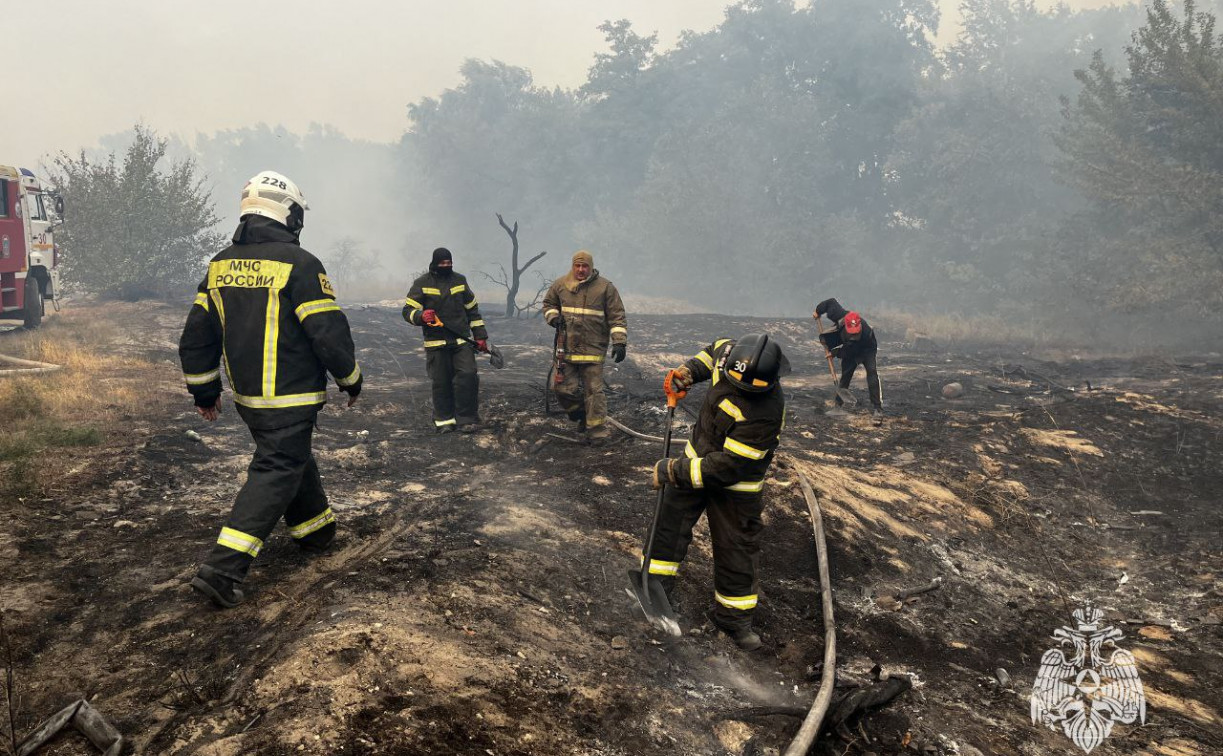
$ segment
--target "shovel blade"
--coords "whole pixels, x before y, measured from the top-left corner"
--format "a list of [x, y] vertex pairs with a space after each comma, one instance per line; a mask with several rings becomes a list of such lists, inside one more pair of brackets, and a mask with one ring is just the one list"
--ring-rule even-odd
[[642, 585], [642, 571], [630, 569], [628, 573], [628, 585], [625, 591], [637, 601], [647, 620], [656, 627], [671, 636], [680, 637], [682, 632], [675, 613], [663, 588], [658, 582], [647, 580], [648, 589]]
[[856, 406], [858, 402], [857, 398], [847, 389], [838, 387], [836, 392], [843, 402], [852, 406]]

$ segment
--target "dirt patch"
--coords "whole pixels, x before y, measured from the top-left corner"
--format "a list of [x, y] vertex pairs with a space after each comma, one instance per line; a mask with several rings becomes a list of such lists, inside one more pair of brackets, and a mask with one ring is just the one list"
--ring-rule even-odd
[[[173, 348], [184, 307], [120, 305], [80, 312], [114, 331], [114, 354], [142, 365], [113, 375], [114, 390], [141, 390], [139, 406], [103, 415], [101, 444], [56, 453], [34, 495], [0, 499], [7, 532], [0, 539], [0, 597], [13, 640], [20, 732], [83, 693], [133, 741], [136, 752], [188, 754], [737, 754], [783, 747], [798, 721], [785, 715], [737, 723], [724, 714], [748, 706], [804, 706], [815, 693], [823, 651], [815, 557], [806, 510], [790, 471], [775, 468], [767, 484], [759, 627], [767, 648], [754, 656], [740, 653], [704, 619], [713, 588], [707, 531], [701, 524], [677, 592], [686, 636], [673, 642], [651, 634], [622, 590], [623, 571], [633, 565], [654, 504], [647, 473], [659, 446], [622, 437], [609, 449], [577, 447], [547, 434], [575, 433], [560, 417], [543, 418], [543, 386], [552, 334], [537, 321], [488, 320], [510, 363], [502, 372], [481, 365], [483, 430], [472, 437], [432, 433], [419, 333], [403, 324], [396, 306], [350, 309], [368, 387], [352, 411], [330, 405], [321, 416], [315, 447], [341, 531], [332, 553], [309, 560], [279, 531], [270, 538], [248, 581], [254, 599], [229, 613], [209, 609], [184, 586], [228, 511], [249, 459], [251, 439], [229, 405], [217, 425], [200, 423], [181, 387]], [[1119, 726], [1107, 743], [1112, 753], [1184, 756], [1223, 751], [1217, 692], [1223, 685], [1221, 513], [1223, 366], [1092, 359], [1043, 363], [1015, 351], [942, 352], [885, 342], [880, 355], [890, 414], [878, 425], [861, 412], [840, 419], [824, 415], [832, 396], [810, 322], [695, 315], [631, 318], [629, 360], [607, 369], [612, 414], [639, 431], [661, 433], [661, 372], [717, 337], [762, 329], [780, 335], [795, 365], [782, 449], [816, 484], [826, 514], [838, 621], [838, 678], [842, 685], [866, 684], [876, 663], [914, 677], [914, 689], [886, 709], [853, 722], [848, 740], [825, 734], [815, 748], [818, 754], [981, 753], [1065, 754], [1072, 748], [1064, 737], [1030, 724], [1027, 699], [1041, 656], [1078, 602], [1092, 599], [1123, 632], [1149, 690], [1146, 727]], [[937, 578], [940, 588], [902, 600], [878, 601]], [[967, 386], [963, 398], [947, 402], [938, 391], [952, 379]], [[1001, 666], [1013, 681], [1000, 687], [993, 672]], [[682, 405], [686, 414], [698, 407], [699, 390]]]

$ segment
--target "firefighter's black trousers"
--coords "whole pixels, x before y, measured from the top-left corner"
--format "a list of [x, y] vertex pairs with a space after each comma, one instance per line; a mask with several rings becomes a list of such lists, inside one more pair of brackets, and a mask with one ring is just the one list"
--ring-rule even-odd
[[474, 344], [467, 343], [431, 348], [426, 351], [426, 366], [432, 385], [433, 417], [435, 426], [464, 425], [478, 422], [478, 396], [479, 380], [476, 367]]
[[[882, 409], [882, 391], [876, 363], [877, 349], [872, 349], [864, 353], [841, 357], [841, 369], [840, 388], [848, 388], [859, 364], [865, 367], [871, 402], [875, 408]], [[838, 406], [842, 404], [842, 399], [838, 395], [834, 401]]]
[[272, 430], [250, 429], [256, 445], [246, 481], [238, 494], [226, 524], [206, 561], [217, 572], [239, 582], [244, 579], [251, 564], [279, 519], [283, 516], [291, 537], [301, 546], [308, 549], [323, 549], [334, 537], [336, 526], [311, 449], [313, 423], [312, 419]]
[[741, 493], [717, 489], [679, 489], [669, 485], [665, 490], [651, 555], [650, 574], [659, 577], [669, 593], [692, 540], [693, 529], [703, 512], [707, 514], [714, 560], [715, 622], [727, 631], [750, 627], [752, 614], [757, 603], [757, 574], [759, 559], [759, 538], [763, 528], [762, 514], [763, 499], [761, 493]]

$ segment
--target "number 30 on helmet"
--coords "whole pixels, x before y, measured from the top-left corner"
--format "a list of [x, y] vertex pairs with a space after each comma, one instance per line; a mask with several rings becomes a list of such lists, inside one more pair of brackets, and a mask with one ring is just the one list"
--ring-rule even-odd
[[732, 384], [743, 391], [754, 392], [763, 392], [771, 390], [776, 384], [779, 378], [790, 373], [790, 364], [777, 343], [766, 334], [750, 334], [739, 339], [731, 350], [722, 368], [725, 376]]
[[240, 206], [240, 216], [258, 215], [272, 219], [286, 226], [292, 231], [300, 231], [304, 224], [304, 211], [309, 209], [309, 205], [297, 185], [282, 174], [272, 171], [263, 171], [251, 178], [243, 189]]

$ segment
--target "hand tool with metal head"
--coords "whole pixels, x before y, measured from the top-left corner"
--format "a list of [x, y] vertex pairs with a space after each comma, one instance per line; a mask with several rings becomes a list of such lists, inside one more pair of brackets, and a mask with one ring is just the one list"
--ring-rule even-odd
[[852, 406], [857, 406], [857, 398], [846, 388], [841, 387], [833, 365], [833, 356], [822, 336], [833, 331], [825, 332], [822, 327], [822, 320], [818, 314], [814, 314], [819, 332], [821, 345], [824, 349], [830, 375], [836, 392], [843, 402]]
[[[675, 614], [661, 582], [649, 580], [650, 556], [663, 503], [665, 485], [659, 489], [655, 509], [646, 539], [641, 569], [628, 571], [629, 585], [626, 591], [637, 600], [647, 619], [657, 627], [672, 636], [679, 637], [682, 633]], [[672, 372], [668, 374], [663, 386], [666, 396], [667, 412], [664, 436], [664, 458], [669, 458], [673, 421], [677, 404], [688, 392], [672, 390]]]

